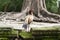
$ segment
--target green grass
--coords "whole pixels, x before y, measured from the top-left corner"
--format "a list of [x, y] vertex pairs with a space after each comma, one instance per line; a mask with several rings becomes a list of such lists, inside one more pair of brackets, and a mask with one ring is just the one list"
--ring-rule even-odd
[[17, 30], [12, 29], [12, 34], [17, 34]]
[[[47, 27], [37, 28], [33, 28], [33, 30], [31, 31], [38, 30], [60, 30], [60, 26], [54, 26], [52, 27]], [[19, 34], [20, 35], [24, 38], [33, 38], [32, 33], [33, 32], [30, 32], [20, 31]], [[8, 36], [8, 33], [10, 36], [12, 34], [16, 34], [17, 36], [17, 30], [11, 29], [12, 30], [9, 32], [5, 32], [3, 31], [1, 32], [5, 34], [0, 36], [5, 36], [3, 35]], [[55, 40], [56, 38], [44, 37], [46, 38], [42, 38], [42, 40]], [[1, 37], [0, 40], [8, 40], [8, 38], [4, 37], [6, 38]], [[57, 38], [59, 39], [60, 39], [60, 35], [59, 33]], [[39, 38], [35, 38], [33, 39], [37, 39]], [[11, 31], [11, 34], [10, 33]], [[36, 33], [36, 32], [35, 31], [35, 33]], [[39, 33], [39, 32], [38, 31], [38, 33]], [[40, 33], [41, 33], [41, 32], [40, 31]], [[47, 35], [48, 35], [48, 34], [47, 33]]]
[[24, 38], [32, 38], [32, 33], [30, 32], [26, 32], [22, 31], [21, 33], [20, 31], [20, 35]]
[[0, 38], [0, 40], [10, 40], [7, 38]]

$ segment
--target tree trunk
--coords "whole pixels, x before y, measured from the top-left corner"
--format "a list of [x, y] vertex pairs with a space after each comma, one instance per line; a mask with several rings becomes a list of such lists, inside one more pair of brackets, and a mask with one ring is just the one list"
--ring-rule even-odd
[[[31, 2], [32, 5], [29, 6], [34, 8], [34, 16], [35, 14], [34, 18], [35, 16], [34, 21], [38, 21], [47, 22], [60, 22], [60, 15], [52, 13], [47, 10], [45, 0], [32, 0], [28, 1]], [[23, 4], [27, 5], [28, 7], [29, 3], [28, 4], [27, 4], [23, 2]], [[23, 1], [27, 1], [29, 0], [25, 0]], [[25, 7], [26, 9], [25, 5], [24, 7], [21, 8], [24, 8]]]
[[[24, 19], [24, 17], [25, 17], [27, 12], [32, 8], [34, 9], [34, 21], [36, 21], [41, 22], [39, 21], [46, 22], [60, 22], [60, 15], [52, 13], [48, 11], [46, 5], [45, 0], [23, 0], [23, 4], [21, 13], [19, 13], [20, 15], [16, 18], [20, 19], [18, 18], [22, 19], [20, 18]], [[23, 17], [21, 17], [22, 14]], [[14, 14], [17, 15], [19, 14]]]

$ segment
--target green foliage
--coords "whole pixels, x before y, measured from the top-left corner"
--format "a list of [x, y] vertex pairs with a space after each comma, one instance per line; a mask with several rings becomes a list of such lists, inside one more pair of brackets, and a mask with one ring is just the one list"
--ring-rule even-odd
[[57, 1], [58, 0], [46, 0], [46, 4], [48, 11], [56, 13], [57, 11], [58, 13]]
[[4, 11], [4, 6], [6, 6], [6, 4], [9, 4], [10, 0], [0, 0], [0, 11]]
[[7, 12], [13, 11], [17, 11], [17, 12], [21, 10], [23, 0], [0, 0], [0, 11], [9, 11]]
[[[5, 11], [12, 12], [10, 11], [20, 12], [21, 10], [23, 0], [0, 0], [0, 11]], [[46, 0], [46, 4], [48, 11], [53, 12], [55, 12], [55, 14], [58, 10], [57, 6], [57, 2], [56, 1], [58, 0]]]
[[16, 12], [21, 11], [22, 4], [23, 0], [11, 0], [8, 10], [9, 11], [15, 11]]

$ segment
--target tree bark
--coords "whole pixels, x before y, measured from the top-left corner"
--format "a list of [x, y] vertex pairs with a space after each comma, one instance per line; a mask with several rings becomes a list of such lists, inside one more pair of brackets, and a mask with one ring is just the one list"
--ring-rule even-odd
[[[36, 21], [41, 22], [39, 21], [46, 22], [60, 22], [60, 15], [52, 13], [47, 10], [45, 0], [23, 0], [26, 1], [22, 3], [26, 6], [23, 6], [22, 8], [23, 10], [22, 11], [26, 9], [27, 7], [31, 8], [31, 6], [34, 10], [34, 21]], [[24, 12], [22, 16], [24, 16], [24, 15], [27, 16], [25, 15], [29, 9], [25, 12]], [[28, 2], [29, 2], [29, 3], [28, 4]], [[24, 18], [25, 17], [23, 17], [23, 18]]]
[[[15, 16], [14, 15], [14, 17], [19, 19], [20, 18], [24, 19], [23, 18], [25, 17], [27, 12], [32, 8], [34, 9], [34, 21], [42, 22], [40, 21], [45, 22], [60, 22], [60, 15], [52, 13], [48, 11], [46, 5], [45, 0], [24, 0], [22, 8], [22, 12], [18, 14], [14, 14]], [[21, 17], [21, 15], [24, 16], [24, 17]], [[18, 16], [17, 17], [16, 15], [20, 15]]]

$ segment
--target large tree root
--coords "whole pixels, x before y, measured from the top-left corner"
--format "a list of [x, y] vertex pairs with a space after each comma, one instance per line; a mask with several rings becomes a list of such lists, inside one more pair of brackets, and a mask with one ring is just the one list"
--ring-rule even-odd
[[[38, 18], [37, 15], [36, 17], [34, 13], [34, 21], [39, 22], [47, 22], [52, 23], [56, 23], [60, 22], [60, 15], [48, 12], [46, 9], [42, 9], [41, 13], [39, 14], [43, 16]], [[31, 9], [26, 10], [28, 9], [26, 8], [25, 10], [20, 13], [9, 14], [11, 15], [9, 16], [7, 15], [3, 17], [6, 18], [8, 20], [12, 20], [16, 19], [20, 20], [24, 20], [24, 19], [26, 15], [25, 15], [28, 11], [29, 10]], [[7, 12], [7, 14], [8, 14], [8, 13]], [[23, 16], [23, 17], [22, 18], [22, 16]]]
[[18, 20], [22, 18], [22, 16], [25, 17], [27, 15], [25, 15], [30, 9], [27, 5], [27, 8], [19, 13], [12, 12], [8, 13], [10, 12], [4, 12], [7, 13], [1, 16], [0, 17], [0, 21], [1, 19], [6, 20], [14, 20], [18, 19]]
[[25, 2], [24, 1], [21, 13], [16, 13], [18, 14], [14, 13], [13, 16], [11, 13], [10, 16], [7, 15], [3, 17], [7, 19], [9, 19], [7, 18], [14, 20], [12, 19], [24, 20], [25, 17], [27, 12], [31, 9], [29, 8], [32, 7], [33, 8], [35, 13], [34, 14], [34, 21], [41, 22], [48, 22], [55, 23], [59, 23], [60, 21], [60, 15], [52, 13], [51, 13], [48, 11], [47, 10], [45, 0], [24, 0]]
[[37, 18], [35, 17], [34, 21], [38, 21], [39, 23], [39, 21], [46, 22], [56, 23], [60, 22], [60, 15], [48, 12], [45, 8], [43, 8], [40, 14], [41, 15], [43, 16], [39, 18]]

